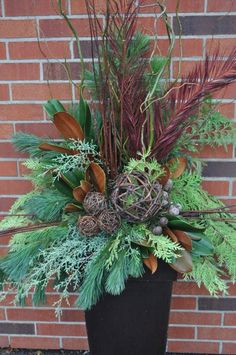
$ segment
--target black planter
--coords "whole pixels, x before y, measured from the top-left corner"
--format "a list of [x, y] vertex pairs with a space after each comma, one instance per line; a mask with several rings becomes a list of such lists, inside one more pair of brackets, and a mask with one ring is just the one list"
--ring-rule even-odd
[[152, 275], [148, 269], [143, 277], [136, 279], [129, 279], [124, 292], [118, 296], [105, 295], [90, 311], [85, 312], [87, 330], [90, 349], [90, 355], [161, 355], [165, 354], [170, 306], [172, 290], [172, 284], [176, 277], [176, 272], [165, 263], [159, 261], [158, 271]]

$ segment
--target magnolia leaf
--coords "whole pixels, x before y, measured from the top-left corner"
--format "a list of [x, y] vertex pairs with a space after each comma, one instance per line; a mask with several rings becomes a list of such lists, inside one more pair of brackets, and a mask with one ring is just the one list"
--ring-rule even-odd
[[54, 115], [54, 123], [56, 127], [62, 135], [64, 138], [68, 139], [73, 138], [71, 139], [82, 140], [84, 139], [84, 133], [79, 123], [69, 114], [65, 112], [59, 112]]
[[206, 256], [213, 255], [214, 251], [214, 248], [211, 241], [205, 235], [204, 238], [198, 241], [193, 240], [193, 246], [192, 255], [197, 256]]
[[76, 212], [81, 209], [81, 207], [77, 205], [72, 203], [68, 203], [65, 207], [65, 211], [68, 212]]
[[91, 190], [92, 186], [91, 185], [88, 181], [82, 180], [81, 179], [81, 183], [80, 187], [85, 191], [83, 192], [87, 193]]
[[172, 178], [176, 179], [182, 175], [186, 168], [187, 164], [187, 159], [184, 157], [176, 157], [178, 158], [173, 158], [168, 161], [168, 165], [176, 164], [174, 171], [171, 171], [170, 176]]
[[90, 183], [84, 180], [81, 180], [81, 185], [73, 189], [73, 195], [76, 200], [81, 203], [83, 202], [85, 197], [86, 197], [86, 194], [90, 191], [92, 187]]
[[178, 241], [187, 251], [191, 251], [192, 249], [192, 241], [191, 237], [188, 236], [185, 232], [178, 230], [173, 230], [174, 233], [178, 239]]
[[168, 235], [171, 239], [172, 241], [178, 243], [178, 239], [174, 232], [169, 228], [167, 226], [164, 230], [164, 235]]
[[62, 112], [66, 111], [64, 107], [60, 102], [59, 100], [55, 99], [51, 99], [47, 101], [47, 102], [44, 106], [45, 111], [47, 112], [50, 118], [53, 118], [56, 113], [58, 112]]
[[97, 163], [93, 162], [92, 161], [86, 172], [86, 177], [88, 181], [94, 185], [97, 191], [103, 193], [105, 192], [106, 184], [106, 176], [104, 171]]
[[74, 151], [70, 149], [65, 148], [57, 145], [47, 143], [43, 143], [39, 145], [39, 147], [41, 150], [48, 151], [54, 151], [64, 154], [64, 153], [67, 154], [73, 155], [74, 153]]
[[165, 165], [163, 166], [162, 167], [162, 168], [164, 171], [165, 172], [164, 175], [161, 176], [158, 180], [158, 181], [163, 187], [166, 184], [170, 177], [170, 172], [169, 168]]
[[188, 222], [184, 220], [179, 217], [175, 217], [168, 215], [167, 214], [168, 222], [168, 227], [170, 227], [172, 229], [182, 230], [188, 232], [198, 232], [205, 230], [205, 227], [203, 226], [194, 226]]
[[175, 270], [180, 273], [187, 273], [192, 271], [193, 265], [191, 254], [187, 251], [186, 250], [182, 250], [181, 252], [180, 250], [180, 257], [178, 257], [174, 263], [170, 264], [171, 267]]
[[151, 271], [153, 275], [156, 271], [158, 267], [158, 264], [157, 257], [152, 254], [151, 253], [148, 257], [143, 259], [143, 262]]
[[79, 203], [83, 203], [84, 199], [86, 195], [86, 192], [82, 189], [83, 188], [79, 186], [79, 187], [74, 188], [73, 191], [73, 195], [76, 201], [81, 202]]

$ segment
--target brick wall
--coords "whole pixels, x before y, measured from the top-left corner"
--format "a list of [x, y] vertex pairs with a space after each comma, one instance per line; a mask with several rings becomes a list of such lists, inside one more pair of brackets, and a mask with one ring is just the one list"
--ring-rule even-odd
[[[0, 7], [0, 192], [0, 211], [3, 215], [19, 195], [30, 190], [30, 183], [23, 177], [24, 171], [22, 164], [24, 157], [14, 152], [10, 142], [11, 135], [18, 130], [44, 135], [55, 136], [55, 132], [42, 109], [42, 104], [50, 97], [59, 98], [65, 103], [76, 96], [75, 88], [71, 89], [63, 65], [65, 58], [70, 65], [72, 77], [76, 81], [79, 77], [79, 68], [75, 47], [69, 30], [56, 12], [56, 0], [0, 0]], [[231, 296], [217, 299], [211, 298], [203, 288], [199, 289], [195, 284], [180, 281], [175, 285], [169, 331], [169, 351], [217, 354], [236, 354], [236, 287], [229, 282]], [[25, 309], [13, 307], [11, 294], [6, 301], [0, 304], [0, 347], [13, 347], [59, 349], [87, 349], [86, 333], [83, 314], [79, 311], [65, 305], [65, 311], [59, 319], [55, 319], [53, 304], [57, 298], [57, 294], [49, 293], [47, 305], [41, 308], [31, 308], [29, 304]], [[236, 42], [236, 0], [181, 0], [180, 17], [183, 28], [183, 70], [187, 68], [195, 61], [201, 60], [205, 53], [205, 48], [211, 48], [220, 42], [222, 48], [230, 49]], [[236, 176], [234, 147], [230, 146], [227, 152], [222, 149], [214, 150], [207, 148], [201, 156], [209, 162], [205, 170], [204, 188], [226, 201], [236, 201]], [[65, 7], [71, 15], [81, 37], [84, 56], [88, 62], [90, 57], [88, 24], [85, 13], [84, 0], [69, 0], [64, 2]], [[235, 118], [235, 110], [236, 84], [232, 86], [216, 97], [223, 97], [223, 102], [219, 109], [230, 118]], [[140, 26], [152, 35], [155, 21], [152, 7], [145, 7], [140, 17]], [[167, 40], [162, 24], [158, 20], [157, 27], [160, 47], [164, 54], [167, 47]], [[175, 9], [176, 0], [166, 0], [167, 9], [176, 28]], [[172, 70], [176, 74], [179, 51], [178, 44], [175, 49]], [[5, 254], [7, 246], [7, 238], [0, 238], [0, 253]], [[105, 0], [97, 0], [101, 6]], [[72, 304], [76, 295], [71, 295]], [[151, 5], [155, 0], [147, 0]]]

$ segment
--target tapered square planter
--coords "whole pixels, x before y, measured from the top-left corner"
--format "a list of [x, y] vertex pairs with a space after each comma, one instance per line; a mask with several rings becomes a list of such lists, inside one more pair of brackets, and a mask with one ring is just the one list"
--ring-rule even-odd
[[90, 350], [90, 355], [161, 355], [165, 354], [170, 306], [173, 280], [176, 280], [176, 272], [163, 262], [159, 262], [158, 271], [152, 275], [148, 269], [142, 278], [128, 280], [126, 287], [123, 293], [119, 296], [105, 295], [90, 311], [86, 311], [86, 321]]

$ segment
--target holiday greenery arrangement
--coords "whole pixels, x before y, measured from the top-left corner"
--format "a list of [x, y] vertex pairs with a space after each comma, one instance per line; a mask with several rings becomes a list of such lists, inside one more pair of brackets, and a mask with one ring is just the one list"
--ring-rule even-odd
[[[33, 289], [33, 303], [44, 302], [47, 285], [53, 283], [54, 289], [60, 292], [61, 300], [68, 297], [69, 291], [79, 292], [78, 307], [89, 310], [105, 292], [118, 296], [124, 289], [127, 279], [140, 277], [146, 272], [158, 272], [158, 260], [162, 259], [187, 279], [194, 279], [200, 287], [202, 283], [212, 295], [226, 291], [225, 274], [236, 280], [236, 226], [234, 216], [235, 206], [226, 206], [201, 188], [201, 162], [195, 156], [205, 145], [216, 146], [231, 144], [236, 136], [235, 124], [218, 112], [212, 96], [217, 91], [227, 86], [236, 79], [236, 49], [227, 55], [218, 52], [207, 56], [204, 62], [197, 64], [189, 74], [175, 80], [170, 79], [169, 70], [174, 40], [174, 34], [160, 4], [170, 41], [170, 48], [167, 57], [158, 56], [158, 43], [137, 30], [137, 22], [140, 6], [133, 0], [123, 2], [107, 1], [103, 27], [93, 0], [86, 0], [90, 24], [93, 62], [91, 68], [86, 69], [78, 37], [59, 1], [59, 7], [62, 15], [76, 37], [81, 66], [80, 100], [66, 109], [57, 99], [50, 100], [43, 106], [62, 137], [59, 141], [18, 132], [12, 140], [18, 151], [28, 153], [30, 157], [24, 164], [31, 172], [29, 176], [35, 189], [21, 198], [14, 204], [9, 215], [2, 221], [0, 235], [13, 234], [8, 255], [0, 260], [0, 275], [3, 295], [12, 288], [17, 290], [16, 301], [21, 304]], [[85, 100], [85, 90], [90, 93], [89, 100]]]

